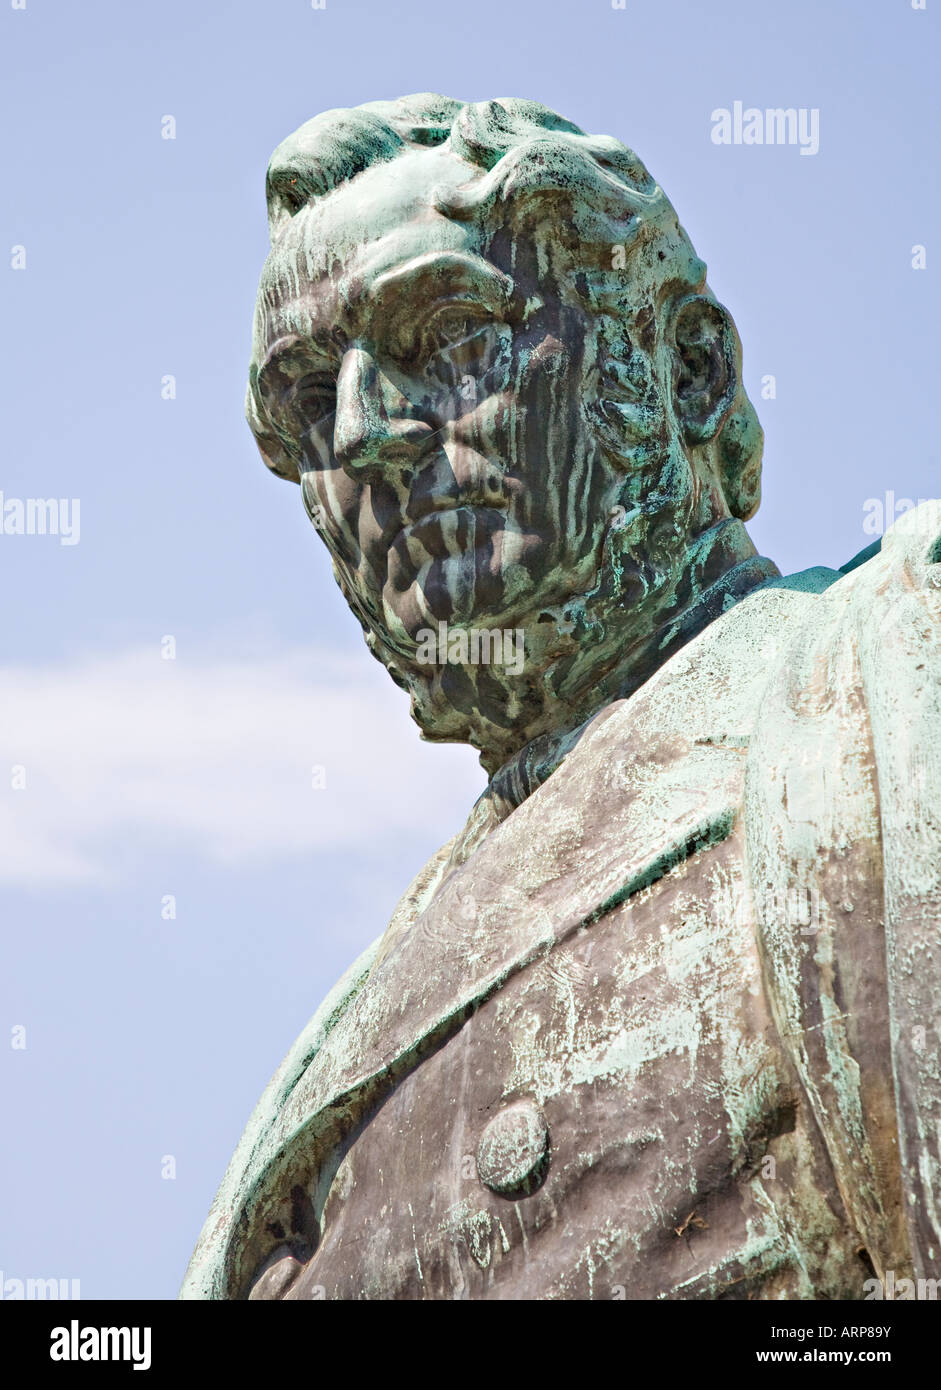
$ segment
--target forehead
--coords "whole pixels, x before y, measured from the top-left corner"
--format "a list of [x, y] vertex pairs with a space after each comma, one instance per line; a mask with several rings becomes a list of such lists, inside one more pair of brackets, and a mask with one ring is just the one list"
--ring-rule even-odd
[[457, 251], [481, 254], [481, 234], [472, 222], [456, 222], [437, 211], [432, 202], [435, 190], [450, 191], [481, 173], [445, 150], [411, 152], [370, 168], [307, 206], [286, 224], [267, 258], [260, 282], [256, 315], [256, 353], [287, 334], [313, 335], [350, 317], [368, 298], [375, 283], [388, 272], [428, 253]]

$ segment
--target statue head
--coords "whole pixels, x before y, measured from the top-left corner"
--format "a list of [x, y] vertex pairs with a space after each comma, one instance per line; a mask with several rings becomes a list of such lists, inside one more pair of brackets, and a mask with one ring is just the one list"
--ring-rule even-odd
[[689, 607], [721, 568], [754, 554], [741, 525], [758, 506], [762, 435], [741, 383], [741, 350], [734, 323], [706, 286], [705, 272], [666, 197], [633, 152], [610, 137], [591, 136], [536, 102], [508, 99], [471, 104], [426, 94], [320, 114], [276, 149], [266, 179], [272, 245], [258, 291], [247, 405], [249, 422], [267, 466], [300, 486], [304, 505], [331, 553], [338, 582], [376, 655], [411, 696], [413, 712], [427, 738], [474, 742], [488, 771], [533, 737], [578, 722], [593, 689], [668, 621]]

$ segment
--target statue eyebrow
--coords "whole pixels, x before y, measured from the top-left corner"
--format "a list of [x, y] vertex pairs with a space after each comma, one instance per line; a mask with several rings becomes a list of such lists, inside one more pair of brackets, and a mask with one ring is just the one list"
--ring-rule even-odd
[[370, 279], [359, 275], [341, 278], [337, 296], [339, 312], [330, 327], [324, 325], [322, 338], [315, 336], [311, 323], [303, 324], [296, 318], [297, 305], [275, 307], [281, 331], [259, 362], [259, 374], [268, 370], [276, 363], [283, 366], [298, 358], [320, 358], [324, 370], [336, 372], [346, 344], [362, 334], [369, 338], [380, 324], [383, 339], [389, 340], [421, 316], [423, 311], [447, 300], [478, 300], [492, 313], [500, 316], [510, 305], [514, 288], [511, 278], [481, 256], [459, 251], [423, 253]]
[[296, 333], [289, 333], [282, 336], [269, 346], [258, 366], [258, 375], [259, 379], [273, 368], [282, 369], [292, 363], [335, 375], [336, 365], [322, 345], [309, 336], [302, 336]]
[[499, 312], [508, 307], [513, 291], [513, 283], [509, 276], [481, 257], [463, 252], [430, 252], [417, 257], [378, 276], [368, 288], [367, 297], [372, 307], [384, 307], [400, 296], [406, 296], [414, 310], [416, 292], [435, 299], [477, 293], [492, 311]]

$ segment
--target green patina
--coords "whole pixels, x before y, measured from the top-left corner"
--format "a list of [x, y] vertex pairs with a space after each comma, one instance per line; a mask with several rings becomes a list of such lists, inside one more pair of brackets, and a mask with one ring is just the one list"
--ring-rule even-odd
[[[259, 285], [247, 400], [248, 419], [266, 465], [298, 488], [369, 648], [406, 692], [424, 738], [473, 744], [490, 779], [465, 828], [419, 873], [384, 934], [332, 992], [267, 1089], [227, 1173], [183, 1288], [195, 1297], [547, 1297], [859, 1298], [865, 1271], [936, 1274], [941, 1253], [941, 1060], [925, 1045], [937, 1000], [941, 903], [940, 503], [924, 503], [839, 570], [820, 566], [786, 577], [756, 551], [743, 525], [759, 506], [762, 432], [742, 385], [740, 341], [667, 197], [632, 150], [528, 100], [467, 103], [428, 93], [318, 115], [277, 147], [267, 174], [271, 249]], [[480, 654], [473, 631], [523, 633], [522, 661], [425, 661], [428, 628], [472, 634], [454, 650]], [[796, 893], [813, 906], [810, 927], [788, 907]]]

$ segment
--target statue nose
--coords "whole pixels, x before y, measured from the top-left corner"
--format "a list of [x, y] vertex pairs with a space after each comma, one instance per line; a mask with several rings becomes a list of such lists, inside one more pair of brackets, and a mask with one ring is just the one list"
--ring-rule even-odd
[[334, 431], [334, 452], [338, 462], [350, 476], [368, 480], [391, 467], [409, 465], [417, 459], [435, 432], [430, 424], [413, 416], [413, 406], [383, 373], [370, 353], [356, 347], [345, 354], [337, 379], [337, 401]]

